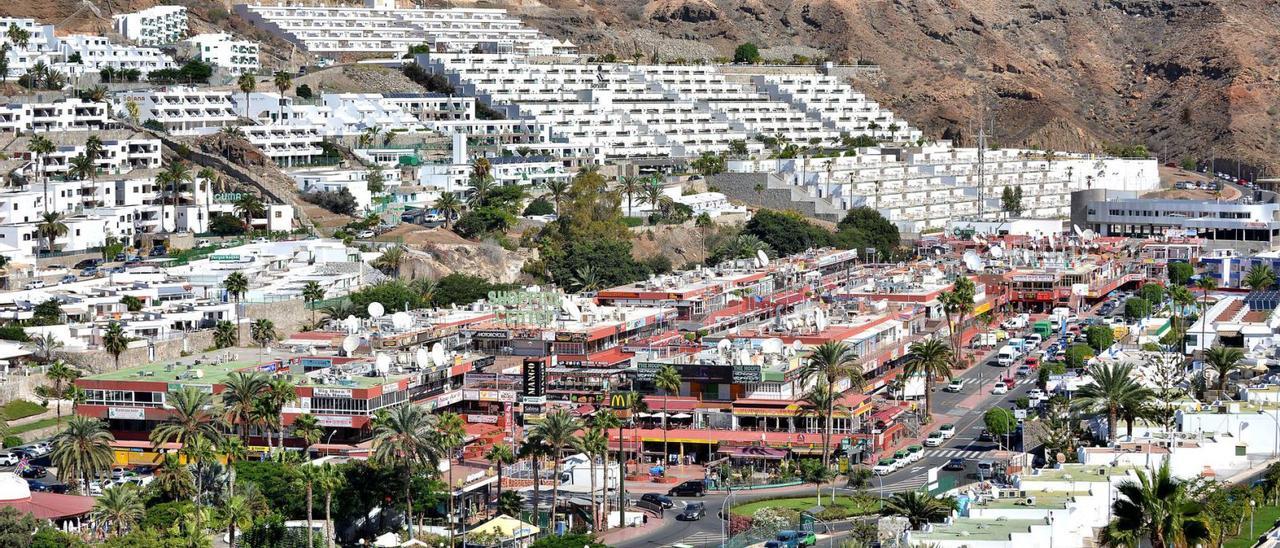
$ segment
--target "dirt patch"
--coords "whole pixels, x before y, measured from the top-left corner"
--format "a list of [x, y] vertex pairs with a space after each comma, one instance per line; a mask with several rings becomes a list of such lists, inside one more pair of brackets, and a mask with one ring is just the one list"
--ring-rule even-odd
[[424, 93], [425, 89], [406, 77], [396, 69], [373, 65], [348, 65], [316, 71], [293, 80], [295, 85], [307, 84], [317, 94], [321, 92], [348, 93]]
[[394, 229], [380, 235], [375, 239], [381, 241], [390, 241], [399, 242], [411, 247], [419, 247], [431, 244], [466, 245], [471, 245], [476, 243], [463, 238], [450, 230], [442, 228], [427, 228], [420, 226], [406, 223], [402, 223]]

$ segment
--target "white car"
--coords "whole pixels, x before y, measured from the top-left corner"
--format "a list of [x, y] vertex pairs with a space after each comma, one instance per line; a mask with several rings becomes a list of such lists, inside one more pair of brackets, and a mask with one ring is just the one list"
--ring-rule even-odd
[[5, 452], [0, 454], [0, 466], [14, 466], [21, 460], [16, 454]]
[[873, 474], [879, 476], [883, 476], [891, 473], [897, 470], [896, 462], [892, 459], [881, 459], [872, 469]]
[[942, 445], [946, 439], [945, 435], [939, 431], [934, 431], [929, 434], [923, 443], [926, 447], [938, 447]]
[[992, 389], [992, 394], [999, 395], [1007, 394], [1008, 390], [1007, 385], [1003, 382], [997, 382]]
[[361, 239], [370, 239], [375, 237], [376, 233], [371, 230], [365, 230], [358, 233], [357, 237]]
[[1046, 395], [1042, 390], [1038, 389], [1033, 389], [1028, 392], [1027, 396], [1029, 400], [1037, 400], [1046, 399]]
[[41, 280], [36, 280], [27, 283], [24, 288], [29, 290], [34, 289], [39, 289], [45, 287], [45, 282]]

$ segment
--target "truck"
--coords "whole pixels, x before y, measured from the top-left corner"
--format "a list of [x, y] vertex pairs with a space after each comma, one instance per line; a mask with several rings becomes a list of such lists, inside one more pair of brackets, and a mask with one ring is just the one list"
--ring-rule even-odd
[[1021, 338], [1011, 338], [1007, 341], [1007, 345], [1012, 347], [1016, 349], [1019, 353], [1025, 352], [1027, 348], [1027, 343], [1025, 339]]
[[972, 339], [971, 346], [974, 348], [990, 348], [996, 346], [998, 343], [998, 336], [994, 333], [979, 333]]
[[1007, 345], [999, 350], [997, 354], [997, 363], [1001, 366], [1009, 366], [1016, 362], [1019, 355], [1018, 350], [1011, 346]]

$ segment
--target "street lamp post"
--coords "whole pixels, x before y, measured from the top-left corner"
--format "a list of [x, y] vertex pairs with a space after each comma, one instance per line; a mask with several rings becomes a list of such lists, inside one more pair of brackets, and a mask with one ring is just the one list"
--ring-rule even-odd
[[1250, 539], [1254, 538], [1254, 515], [1256, 504], [1256, 500], [1250, 499]]
[[722, 539], [721, 548], [727, 548], [729, 537], [731, 533], [731, 508], [732, 498], [735, 494], [730, 484], [726, 481], [726, 486], [728, 493], [725, 497], [722, 507]]

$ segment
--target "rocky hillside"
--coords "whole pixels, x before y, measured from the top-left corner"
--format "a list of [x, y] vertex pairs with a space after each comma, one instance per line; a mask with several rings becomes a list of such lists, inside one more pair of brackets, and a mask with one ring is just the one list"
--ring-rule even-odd
[[[656, 51], [664, 59], [728, 56], [736, 44], [750, 41], [762, 46], [765, 58], [822, 57], [848, 62], [863, 58], [884, 68], [879, 78], [855, 84], [935, 136], [971, 143], [984, 111], [997, 145], [1033, 145], [1057, 149], [1101, 149], [1107, 144], [1144, 144], [1169, 162], [1187, 156], [1229, 158], [1256, 165], [1275, 164], [1280, 141], [1270, 133], [1280, 117], [1280, 49], [1280, 3], [1267, 0], [536, 0], [427, 0], [427, 5], [506, 7], [551, 35], [572, 40], [588, 52], [650, 55]], [[79, 31], [109, 27], [109, 14], [153, 5], [157, 0], [20, 0], [0, 8], [0, 15], [32, 16]], [[192, 9], [195, 29], [225, 28], [260, 39], [262, 34], [244, 24], [219, 0], [178, 0]], [[274, 40], [267, 49], [278, 59], [302, 58]]]
[[1280, 115], [1280, 49], [1280, 3], [1262, 0], [656, 0], [633, 2], [614, 0], [508, 0], [475, 4], [509, 7], [551, 35], [569, 38], [589, 51], [618, 53], [620, 57], [658, 52], [663, 59], [728, 56], [736, 44], [751, 41], [763, 47], [765, 58], [821, 53], [835, 61], [867, 60], [883, 67], [881, 78], [856, 84], [930, 133], [970, 143], [985, 109], [997, 144], [1097, 150], [1108, 144], [1144, 144], [1169, 162], [1186, 156], [1230, 158], [1257, 165], [1275, 163], [1280, 141], [1269, 133]]

